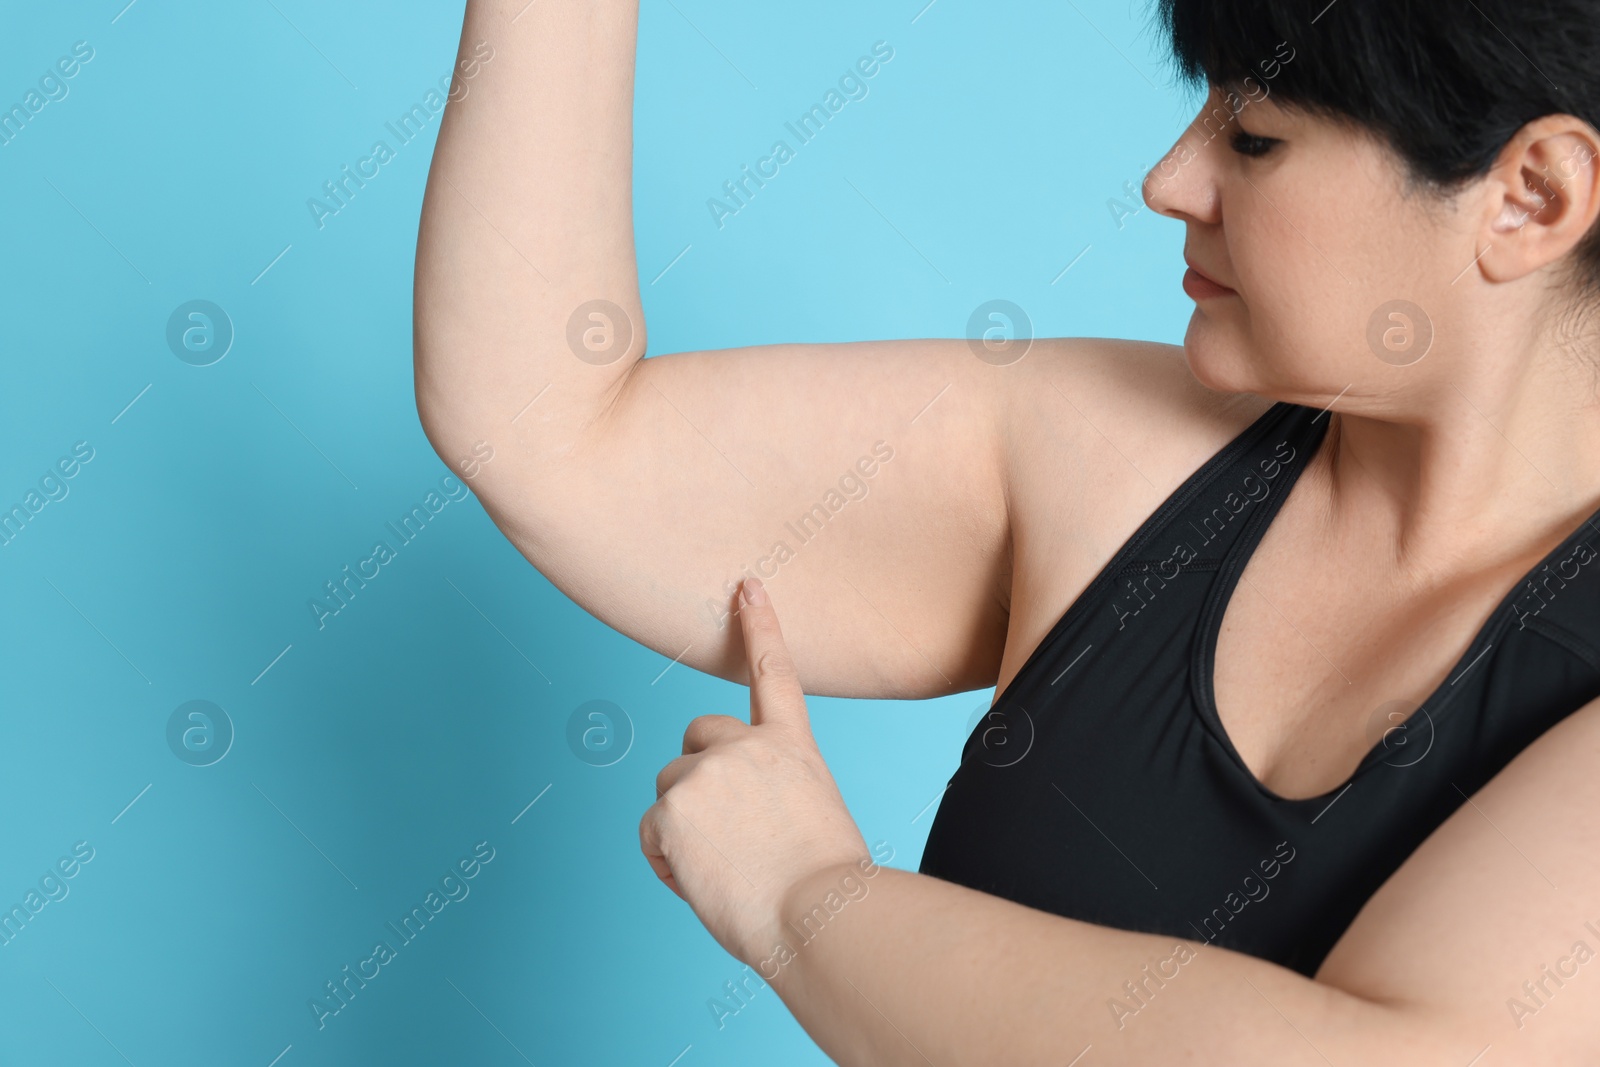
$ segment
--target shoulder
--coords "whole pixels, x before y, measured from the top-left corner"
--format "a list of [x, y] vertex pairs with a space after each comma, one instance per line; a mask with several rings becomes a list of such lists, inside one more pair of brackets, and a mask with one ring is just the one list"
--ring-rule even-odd
[[1272, 406], [1273, 400], [1252, 394], [1219, 393], [1203, 385], [1191, 372], [1182, 347], [1154, 342], [1100, 338], [1052, 338], [1039, 341], [1002, 388], [1001, 431], [1007, 456], [1007, 482], [1015, 518], [1056, 520], [1062, 507], [1071, 509], [1071, 525], [1109, 537], [1131, 534], [1134, 527], [1191, 474]]

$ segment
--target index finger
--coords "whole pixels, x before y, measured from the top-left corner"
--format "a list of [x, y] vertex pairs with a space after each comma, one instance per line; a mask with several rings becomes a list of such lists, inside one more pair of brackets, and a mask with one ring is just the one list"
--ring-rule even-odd
[[742, 583], [740, 616], [751, 692], [751, 724], [782, 722], [809, 731], [809, 720], [803, 693], [794, 664], [783, 638], [774, 607], [759, 579], [749, 577]]

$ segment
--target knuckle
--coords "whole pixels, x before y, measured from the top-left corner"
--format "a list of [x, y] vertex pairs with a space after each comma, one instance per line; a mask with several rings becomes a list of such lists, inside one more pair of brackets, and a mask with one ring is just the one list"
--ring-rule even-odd
[[652, 846], [659, 842], [661, 835], [661, 814], [659, 802], [650, 806], [644, 813], [640, 820], [639, 831], [641, 850], [648, 853]]
[[727, 781], [728, 762], [727, 749], [719, 749], [713, 754], [707, 754], [697, 761], [692, 769], [696, 783], [694, 790], [704, 795], [705, 790], [718, 788]]
[[775, 650], [769, 650], [761, 655], [757, 665], [758, 673], [763, 677], [786, 679], [795, 677], [796, 671], [792, 658], [785, 653]]
[[730, 726], [740, 721], [731, 716], [719, 714], [699, 716], [691, 721], [685, 731], [683, 745], [685, 753], [701, 750], [712, 744], [719, 735], [729, 730]]
[[657, 774], [655, 780], [655, 790], [658, 798], [664, 795], [671, 787], [678, 775], [678, 769], [681, 765], [682, 756], [667, 763]]
[[692, 720], [684, 731], [682, 749], [685, 754], [705, 745], [705, 728], [702, 717]]

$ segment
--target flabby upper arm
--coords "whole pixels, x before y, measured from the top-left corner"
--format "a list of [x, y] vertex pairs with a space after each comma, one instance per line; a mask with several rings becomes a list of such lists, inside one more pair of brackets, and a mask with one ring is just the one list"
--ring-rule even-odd
[[770, 588], [807, 691], [823, 695], [922, 698], [992, 685], [1003, 645], [1006, 613], [996, 592], [1007, 558], [1007, 517], [996, 394], [999, 369], [979, 362], [960, 339], [770, 345], [656, 356], [631, 368], [559, 458], [531, 446], [500, 451], [473, 486], [501, 529], [545, 575], [590, 613], [678, 662], [734, 680], [743, 679], [733, 592], [743, 576], [759, 576]]

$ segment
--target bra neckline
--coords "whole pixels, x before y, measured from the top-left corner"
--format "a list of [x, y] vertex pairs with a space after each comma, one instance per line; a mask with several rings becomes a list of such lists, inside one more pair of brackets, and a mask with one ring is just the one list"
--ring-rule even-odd
[[[1246, 565], [1307, 466], [1326, 440], [1326, 423], [1308, 439], [1304, 457], [1293, 460], [1288, 479], [1267, 503], [1248, 518], [1237, 539], [1228, 547], [1203, 602], [1194, 637], [1192, 654], [1191, 687], [1199, 716], [1240, 773], [1258, 793], [1278, 804], [1303, 805], [1334, 800], [1392, 752], [1385, 743], [1389, 730], [1371, 746], [1351, 773], [1328, 791], [1309, 797], [1285, 797], [1265, 785], [1242, 759], [1220, 719], [1215, 696], [1214, 675], [1217, 644], [1225, 611]], [[1538, 572], [1571, 550], [1585, 532], [1600, 530], [1600, 508], [1596, 509], [1510, 586], [1440, 683], [1396, 729], [1408, 732], [1426, 720], [1430, 739], [1456, 695], [1465, 690], [1454, 688], [1496, 643], [1509, 622], [1516, 597]], [[1313, 409], [1284, 402], [1302, 420]], [[1290, 437], [1300, 433], [1298, 425], [1287, 432]]]

